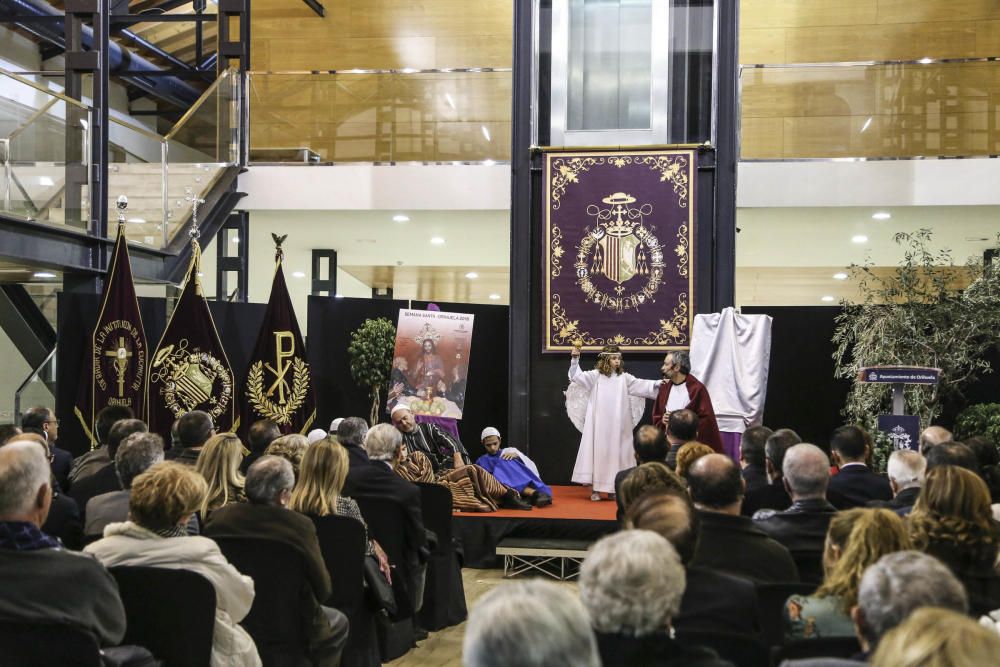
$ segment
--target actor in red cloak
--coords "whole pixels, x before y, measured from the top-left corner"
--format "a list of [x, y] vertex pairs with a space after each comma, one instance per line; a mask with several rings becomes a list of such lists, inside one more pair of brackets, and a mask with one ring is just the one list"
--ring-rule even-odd
[[669, 352], [665, 357], [661, 371], [665, 380], [661, 385], [652, 412], [653, 424], [664, 431], [670, 412], [681, 409], [693, 410], [698, 416], [697, 441], [710, 446], [717, 452], [723, 453], [722, 441], [712, 403], [707, 388], [690, 373], [690, 357], [686, 351]]

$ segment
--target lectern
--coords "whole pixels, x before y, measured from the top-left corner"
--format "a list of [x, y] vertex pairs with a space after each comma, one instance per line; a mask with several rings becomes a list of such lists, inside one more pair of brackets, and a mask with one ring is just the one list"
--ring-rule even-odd
[[910, 366], [872, 366], [859, 369], [859, 380], [863, 382], [888, 384], [892, 384], [892, 415], [905, 415], [904, 385], [911, 384], [933, 385], [938, 383], [940, 379], [941, 369], [937, 368]]

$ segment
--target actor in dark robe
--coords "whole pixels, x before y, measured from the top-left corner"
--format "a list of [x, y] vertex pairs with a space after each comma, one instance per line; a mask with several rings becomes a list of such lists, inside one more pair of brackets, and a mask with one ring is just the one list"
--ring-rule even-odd
[[712, 403], [706, 387], [690, 373], [690, 358], [687, 352], [678, 351], [666, 354], [661, 371], [666, 382], [661, 385], [653, 409], [652, 417], [654, 425], [665, 430], [667, 419], [671, 412], [682, 409], [693, 410], [698, 416], [697, 441], [710, 446], [718, 453], [723, 453], [722, 441]]
[[481, 442], [487, 453], [477, 459], [476, 464], [494, 476], [497, 480], [519, 492], [530, 504], [539, 507], [550, 505], [552, 501], [552, 491], [540, 478], [537, 468], [529, 458], [513, 447], [501, 448], [501, 439], [499, 431], [493, 427], [486, 427], [481, 434]]

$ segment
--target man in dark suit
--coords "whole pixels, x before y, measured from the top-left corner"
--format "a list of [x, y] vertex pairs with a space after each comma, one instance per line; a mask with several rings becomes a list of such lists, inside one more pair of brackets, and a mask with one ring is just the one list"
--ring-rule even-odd
[[171, 448], [165, 454], [166, 459], [189, 465], [194, 466], [206, 441], [216, 432], [214, 421], [209, 413], [199, 410], [192, 410], [175, 420], [176, 436]]
[[887, 467], [888, 477], [894, 496], [890, 501], [875, 500], [868, 503], [868, 507], [879, 507], [891, 509], [901, 516], [907, 516], [910, 512], [918, 497], [924, 480], [927, 464], [926, 460], [920, 453], [910, 450], [897, 450], [890, 455]]
[[357, 417], [340, 418], [336, 434], [337, 440], [347, 449], [350, 470], [355, 470], [360, 467], [365, 466], [370, 462], [368, 455], [364, 447], [365, 438], [368, 432], [368, 426], [364, 419]]
[[813, 444], [802, 443], [793, 446], [784, 454], [783, 469], [783, 481], [792, 499], [792, 505], [784, 511], [762, 511], [755, 515], [754, 520], [757, 526], [788, 549], [796, 561], [801, 581], [809, 583], [818, 583], [823, 579], [822, 558], [828, 525], [837, 510], [826, 498], [830, 476], [829, 461], [825, 453]]
[[697, 436], [699, 421], [698, 415], [692, 410], [683, 409], [672, 412], [667, 419], [666, 436], [669, 446], [666, 463], [671, 470], [676, 469], [676, 454], [683, 445], [695, 440]]
[[793, 503], [782, 481], [784, 456], [788, 449], [801, 442], [801, 438], [791, 429], [783, 428], [776, 431], [767, 438], [765, 444], [765, 466], [767, 475], [770, 481], [768, 485], [746, 492], [741, 511], [742, 515], [752, 517], [759, 510], [763, 509], [782, 510], [786, 509]]
[[687, 478], [691, 497], [698, 512], [701, 526], [700, 539], [691, 564], [747, 578], [757, 583], [782, 583], [799, 581], [797, 568], [789, 550], [754, 525], [751, 519], [740, 515], [745, 482], [741, 477], [739, 469], [732, 459], [724, 455], [712, 454], [699, 459], [689, 468]]
[[[651, 425], [644, 425], [639, 427], [634, 436], [633, 443], [634, 456], [637, 466], [646, 463], [655, 461], [665, 463], [669, 447], [667, 439], [663, 431]], [[617, 506], [617, 520], [621, 523], [624, 517], [624, 507], [622, 503], [621, 484], [630, 473], [634, 470], [636, 466], [617, 472], [614, 483], [615, 495]]]
[[36, 433], [46, 438], [50, 452], [50, 466], [61, 489], [69, 489], [69, 473], [71, 469], [73, 458], [70, 452], [56, 446], [59, 435], [59, 421], [53, 411], [43, 406], [37, 406], [29, 409], [22, 417], [21, 427], [24, 432]]
[[927, 464], [926, 468], [928, 472], [938, 466], [951, 465], [967, 469], [977, 474], [981, 473], [977, 458], [971, 449], [962, 443], [956, 442], [946, 442], [932, 447], [924, 454]]
[[740, 452], [740, 462], [742, 469], [742, 476], [746, 484], [746, 492], [769, 485], [770, 480], [767, 473], [765, 448], [767, 440], [773, 433], [772, 429], [762, 426], [753, 426], [745, 430], [741, 437]]
[[866, 506], [872, 500], [888, 501], [892, 499], [893, 493], [888, 479], [874, 472], [867, 466], [866, 462], [871, 454], [871, 450], [865, 439], [865, 434], [856, 426], [849, 425], [836, 428], [830, 440], [835, 464], [839, 467], [839, 472], [830, 479], [829, 489], [831, 502], [840, 510]]
[[247, 434], [249, 451], [240, 464], [240, 471], [245, 475], [250, 466], [263, 455], [268, 446], [276, 439], [281, 437], [281, 431], [276, 423], [268, 419], [261, 419], [254, 422], [250, 427]]
[[92, 450], [74, 459], [69, 476], [69, 484], [74, 484], [79, 480], [94, 474], [101, 468], [111, 462], [108, 452], [108, 437], [111, 428], [118, 420], [135, 418], [131, 407], [110, 405], [98, 411], [94, 426], [94, 435], [99, 446]]
[[321, 606], [321, 602], [327, 599], [332, 591], [331, 579], [322, 556], [315, 527], [309, 518], [287, 508], [295, 482], [292, 466], [287, 460], [274, 456], [263, 456], [250, 467], [246, 479], [245, 492], [249, 502], [230, 504], [211, 513], [205, 523], [203, 534], [211, 538], [247, 537], [271, 540], [288, 544], [303, 556], [309, 589], [301, 592], [302, 618], [311, 620], [306, 630], [308, 636], [310, 653], [314, 664], [328, 666], [339, 665], [341, 652], [348, 636], [348, 622], [346, 616], [337, 610]]
[[78, 481], [72, 488], [69, 495], [76, 501], [81, 513], [86, 521], [85, 513], [87, 505], [91, 498], [110, 492], [123, 490], [123, 486], [118, 476], [114, 462], [120, 445], [128, 436], [134, 433], [148, 431], [147, 425], [143, 421], [136, 419], [126, 419], [117, 421], [111, 428], [108, 437], [108, 450], [111, 462], [101, 468], [95, 473]]

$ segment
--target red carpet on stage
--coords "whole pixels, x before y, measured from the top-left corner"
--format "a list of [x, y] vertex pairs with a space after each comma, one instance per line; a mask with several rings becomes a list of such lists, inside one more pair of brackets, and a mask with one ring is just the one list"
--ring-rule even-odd
[[501, 510], [490, 513], [464, 512], [454, 512], [454, 516], [465, 517], [535, 519], [573, 519], [607, 521], [615, 521], [617, 507], [614, 500], [590, 501], [590, 488], [586, 486], [574, 485], [571, 486], [552, 486], [553, 496], [553, 503], [546, 508], [534, 508], [530, 511], [514, 510]]

